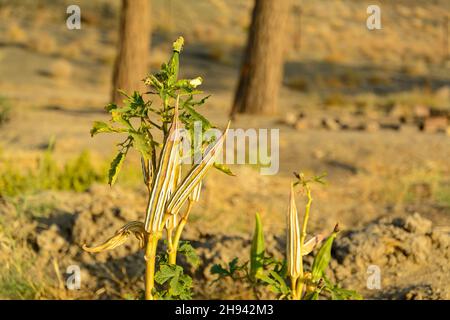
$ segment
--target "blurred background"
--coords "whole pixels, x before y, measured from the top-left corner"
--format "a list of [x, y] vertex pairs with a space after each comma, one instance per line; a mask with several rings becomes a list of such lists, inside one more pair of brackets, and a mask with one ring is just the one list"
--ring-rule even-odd
[[[280, 128], [280, 172], [274, 176], [261, 176], [257, 166], [232, 166], [235, 178], [211, 171], [203, 189], [205, 196], [193, 212], [186, 238], [193, 239], [206, 263], [195, 273], [198, 281], [210, 281], [209, 266], [240, 252], [245, 257], [256, 211], [261, 212], [271, 247], [283, 246], [288, 190], [293, 170], [311, 174], [328, 173], [328, 186], [315, 188], [311, 226], [314, 231], [328, 232], [339, 221], [344, 230], [361, 231], [358, 245], [346, 237], [347, 253], [336, 251], [334, 277], [374, 298], [448, 298], [450, 203], [450, 78], [449, 23], [450, 2], [446, 0], [360, 1], [352, 0], [282, 1], [276, 6], [271, 1], [235, 0], [160, 0], [142, 1], [96, 0], [62, 1], [0, 0], [0, 298], [51, 299], [86, 298], [130, 298], [142, 284], [142, 271], [136, 242], [119, 250], [94, 256], [81, 252], [78, 244], [99, 242], [127, 221], [144, 218], [145, 195], [136, 154], [126, 163], [117, 185], [111, 189], [106, 183], [107, 170], [118, 140], [112, 136], [89, 137], [92, 121], [109, 119], [103, 107], [113, 100], [121, 102], [114, 94], [116, 87], [134, 91], [145, 76], [155, 71], [170, 57], [172, 43], [180, 34], [186, 39], [181, 58], [181, 76], [187, 78], [202, 77], [205, 95], [212, 95], [201, 111], [221, 128], [232, 115], [235, 128]], [[364, 280], [366, 265], [374, 262], [386, 269], [383, 292], [366, 291]], [[246, 298], [245, 289], [206, 287], [196, 291], [197, 298]], [[82, 266], [82, 289], [74, 292], [64, 289], [66, 267], [71, 264]], [[66, 8], [74, 3], [81, 8], [81, 30], [68, 30]], [[382, 30], [367, 30], [368, 5], [380, 6]], [[382, 221], [396, 217], [409, 220], [408, 236], [400, 236], [391, 230], [396, 225]], [[347, 254], [366, 257], [349, 268], [345, 263]], [[364, 246], [382, 251], [365, 256]], [[417, 238], [406, 246], [397, 242]]]

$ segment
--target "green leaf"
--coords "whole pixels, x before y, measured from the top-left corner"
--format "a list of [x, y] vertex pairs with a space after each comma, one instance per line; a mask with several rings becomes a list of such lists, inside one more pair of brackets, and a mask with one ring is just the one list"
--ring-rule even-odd
[[169, 289], [168, 293], [172, 296], [179, 296], [188, 292], [189, 292], [192, 285], [192, 278], [187, 275], [184, 275], [181, 267], [177, 267], [181, 268], [181, 272], [176, 275], [170, 280], [169, 285]]
[[273, 271], [269, 271], [270, 274], [276, 281], [279, 289], [282, 294], [288, 294], [289, 292], [289, 288], [284, 280], [277, 272]]
[[183, 269], [181, 266], [170, 264], [160, 264], [159, 270], [155, 274], [155, 280], [160, 286], [165, 285], [162, 290], [158, 290], [159, 295], [158, 296], [162, 299], [171, 299], [175, 298], [186, 299], [191, 299], [192, 278], [189, 276], [184, 274]]
[[150, 141], [147, 139], [145, 134], [143, 133], [139, 133], [135, 132], [137, 133], [130, 133], [130, 134], [133, 138], [134, 142], [133, 145], [141, 154], [145, 159], [150, 159], [152, 154], [152, 150]]
[[185, 104], [183, 107], [186, 112], [188, 113], [191, 118], [192, 121], [200, 121], [202, 124], [202, 130], [205, 131], [211, 128], [212, 128], [212, 126], [210, 122], [202, 115], [189, 105]]
[[108, 183], [112, 186], [116, 181], [118, 174], [119, 173], [124, 160], [126, 156], [126, 151], [124, 152], [119, 152], [113, 160], [110, 166], [109, 173], [108, 175], [109, 179]]
[[312, 292], [306, 294], [303, 298], [303, 300], [318, 300], [320, 294], [320, 290], [317, 289]]
[[171, 86], [176, 82], [178, 78], [179, 66], [179, 55], [183, 45], [184, 41], [185, 40], [181, 37], [174, 42], [173, 47], [173, 53], [167, 65], [168, 81], [168, 85]]
[[241, 265], [238, 264], [239, 261], [237, 257], [232, 260], [232, 261], [228, 263], [228, 269], [225, 268], [218, 264], [213, 265], [211, 269], [211, 273], [219, 275], [219, 279], [220, 278], [228, 276], [232, 278], [234, 277], [236, 272], [244, 269], [247, 267], [247, 263], [245, 263]]
[[280, 294], [281, 292], [281, 291], [278, 284], [276, 280], [271, 277], [270, 278], [270, 274], [265, 273], [261, 273], [257, 275], [257, 278], [264, 283], [269, 286], [270, 290], [275, 293]]
[[232, 274], [239, 269], [238, 263], [238, 259], [237, 257], [233, 259], [228, 265], [229, 269], [229, 273]]
[[221, 276], [225, 276], [229, 275], [229, 274], [228, 270], [224, 268], [219, 264], [214, 264], [211, 268], [210, 270], [211, 274], [215, 274]]
[[164, 264], [160, 266], [160, 270], [155, 273], [155, 281], [159, 284], [163, 285], [165, 283], [169, 280], [179, 276], [182, 271], [183, 271], [181, 267], [176, 265], [170, 265]]
[[195, 250], [192, 246], [189, 241], [185, 241], [181, 242], [178, 248], [178, 252], [182, 254], [186, 257], [187, 262], [196, 268], [200, 263], [200, 259], [197, 254]]
[[257, 212], [255, 218], [255, 226], [252, 243], [251, 247], [250, 264], [250, 275], [252, 279], [255, 279], [257, 274], [261, 273], [263, 271], [264, 261], [265, 246], [264, 239], [263, 228], [260, 216]]
[[110, 112], [118, 108], [118, 106], [117, 105], [113, 103], [109, 103], [105, 108], [106, 111], [109, 112]]
[[331, 294], [331, 299], [334, 300], [359, 300], [363, 299], [363, 296], [353, 290], [350, 290], [339, 287], [339, 285], [335, 284], [332, 283], [326, 276], [323, 277], [325, 285], [323, 289], [327, 291]]
[[215, 168], [224, 173], [230, 176], [235, 176], [235, 175], [228, 166], [221, 164], [215, 162], [214, 165]]
[[99, 121], [95, 121], [93, 124], [93, 126], [90, 132], [92, 138], [95, 134], [104, 133], [119, 132], [121, 130], [113, 128], [111, 126], [104, 122]]
[[327, 239], [323, 244], [315, 257], [312, 267], [312, 281], [315, 282], [319, 280], [323, 276], [325, 271], [328, 266], [331, 259], [331, 251], [333, 242], [336, 237], [338, 232], [334, 231]]

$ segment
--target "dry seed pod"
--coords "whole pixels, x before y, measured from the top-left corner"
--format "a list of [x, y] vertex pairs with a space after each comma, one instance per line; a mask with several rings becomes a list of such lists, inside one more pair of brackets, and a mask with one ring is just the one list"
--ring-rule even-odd
[[198, 183], [198, 184], [194, 189], [189, 197], [190, 200], [196, 202], [198, 202], [200, 198], [200, 195], [202, 186], [202, 182]]
[[298, 214], [295, 201], [294, 194], [294, 187], [291, 183], [290, 200], [290, 204], [289, 202], [287, 221], [288, 221], [287, 232], [287, 263], [289, 277], [296, 278], [300, 277], [301, 267], [301, 262], [300, 239], [300, 228], [298, 218]]
[[302, 256], [308, 255], [310, 253], [321, 243], [324, 238], [324, 236], [320, 234], [318, 235], [317, 235], [312, 238], [305, 243], [304, 243], [303, 247], [301, 251], [302, 252]]
[[154, 185], [151, 191], [147, 215], [145, 221], [145, 230], [148, 232], [160, 232], [164, 226], [163, 221], [168, 194], [173, 185], [179, 163], [179, 149], [180, 135], [178, 115], [178, 98], [177, 98], [172, 125], [171, 126], [159, 160], [158, 170], [155, 177]]
[[177, 188], [170, 200], [167, 206], [167, 212], [173, 214], [177, 214], [185, 202], [194, 190], [202, 180], [208, 171], [214, 163], [217, 155], [220, 151], [223, 145], [223, 143], [227, 134], [230, 123], [228, 125], [225, 131], [222, 135], [209, 149], [204, 156], [201, 162], [197, 165], [193, 167], [183, 181]]
[[84, 243], [82, 247], [85, 251], [92, 253], [96, 253], [104, 251], [113, 249], [123, 244], [127, 240], [132, 232], [138, 240], [141, 248], [143, 248], [145, 243], [145, 232], [143, 222], [134, 221], [128, 223], [121, 228], [117, 231], [116, 231], [115, 235], [110, 238], [100, 245], [92, 247], [88, 247]]

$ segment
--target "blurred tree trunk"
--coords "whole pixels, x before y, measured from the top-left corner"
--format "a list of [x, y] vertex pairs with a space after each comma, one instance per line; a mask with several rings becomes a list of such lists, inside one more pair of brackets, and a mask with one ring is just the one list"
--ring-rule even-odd
[[287, 28], [288, 23], [291, 0], [283, 0], [279, 1], [271, 0], [255, 0], [255, 5], [253, 11], [252, 20], [244, 58], [241, 68], [239, 81], [235, 96], [231, 113], [231, 117], [238, 113], [265, 114], [275, 114], [277, 107], [279, 90], [283, 75], [283, 67]]
[[119, 103], [125, 98], [116, 91], [120, 88], [129, 94], [136, 90], [144, 90], [144, 86], [142, 80], [147, 75], [148, 57], [150, 45], [151, 28], [150, 27], [150, 0], [122, 0], [122, 6], [119, 35], [118, 52], [114, 66], [113, 79], [113, 88], [111, 96], [112, 102]]

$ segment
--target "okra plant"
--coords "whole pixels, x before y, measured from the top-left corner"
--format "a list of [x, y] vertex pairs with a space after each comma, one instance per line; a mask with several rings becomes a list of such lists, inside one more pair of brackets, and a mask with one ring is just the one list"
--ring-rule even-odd
[[[143, 94], [135, 92], [131, 95], [122, 92], [126, 98], [122, 107], [112, 103], [105, 107], [111, 115], [111, 119], [108, 123], [96, 121], [91, 131], [92, 136], [101, 133], [121, 133], [127, 137], [118, 145], [119, 150], [110, 167], [109, 174], [109, 184], [114, 185], [127, 155], [132, 148], [140, 152], [143, 180], [148, 192], [148, 201], [146, 211], [145, 221], [131, 221], [116, 231], [115, 235], [98, 246], [90, 247], [83, 245], [83, 249], [89, 252], [99, 252], [112, 249], [124, 243], [130, 235], [134, 235], [140, 242], [140, 246], [145, 252], [146, 271], [145, 276], [145, 299], [171, 299], [175, 298], [186, 299], [191, 295], [192, 279], [183, 273], [183, 268], [177, 265], [177, 252], [186, 255], [188, 261], [195, 265], [199, 262], [192, 247], [188, 242], [180, 241], [182, 232], [193, 206], [199, 199], [203, 178], [210, 168], [214, 167], [231, 175], [231, 170], [222, 165], [215, 164], [216, 156], [221, 150], [227, 130], [215, 140], [202, 134], [198, 147], [182, 148], [183, 132], [188, 132], [188, 137], [194, 142], [194, 127], [196, 122], [201, 122], [202, 133], [214, 126], [196, 110], [209, 98], [195, 99], [201, 92], [196, 88], [203, 82], [200, 77], [193, 79], [178, 79], [179, 57], [185, 40], [181, 37], [174, 42], [172, 55], [168, 63], [163, 64], [159, 72], [144, 79], [145, 84], [149, 86], [149, 91]], [[187, 156], [192, 156], [200, 152], [201, 160], [182, 168], [182, 160]], [[158, 244], [165, 235], [166, 252], [158, 252]], [[152, 95], [158, 97], [159, 103], [146, 98]], [[161, 140], [157, 140], [159, 130]]]
[[[324, 184], [323, 175], [307, 180], [304, 175], [295, 173], [296, 180], [291, 184], [287, 216], [286, 255], [285, 260], [279, 260], [267, 255], [265, 248], [263, 229], [260, 216], [256, 213], [255, 228], [251, 248], [249, 261], [240, 264], [238, 258], [235, 258], [225, 266], [215, 264], [210, 271], [218, 276], [215, 282], [228, 277], [235, 281], [241, 281], [249, 285], [257, 299], [261, 296], [261, 290], [265, 288], [278, 295], [279, 299], [300, 300], [317, 300], [320, 296], [333, 299], [361, 299], [360, 295], [353, 291], [341, 288], [329, 280], [325, 272], [331, 259], [331, 251], [333, 242], [339, 232], [338, 224], [324, 242], [322, 234], [313, 236], [307, 241], [307, 228], [313, 199], [311, 193], [311, 182]], [[299, 185], [306, 198], [306, 202], [302, 224], [300, 225], [295, 198], [295, 189]], [[311, 268], [306, 270], [303, 257], [313, 252], [323, 241], [314, 258]]]

